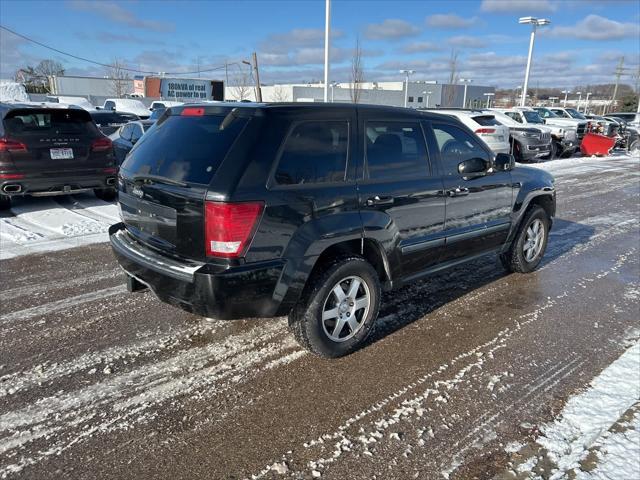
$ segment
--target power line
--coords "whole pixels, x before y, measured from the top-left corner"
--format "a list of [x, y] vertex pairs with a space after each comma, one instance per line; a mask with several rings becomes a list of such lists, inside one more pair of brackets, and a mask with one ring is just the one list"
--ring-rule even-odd
[[[112, 69], [113, 65], [102, 63], [66, 52], [50, 46], [14, 31], [0, 24], [0, 28], [9, 32], [14, 35], [40, 46], [55, 52], [75, 59], [93, 64]], [[165, 75], [182, 75], [202, 73], [226, 69], [226, 65], [222, 65], [207, 69], [200, 69], [196, 71], [186, 72], [164, 72]], [[158, 74], [158, 71], [146, 71], [135, 69], [120, 67], [121, 70], [135, 73], [152, 74]], [[234, 64], [238, 62], [233, 62], [226, 64], [228, 65]]]

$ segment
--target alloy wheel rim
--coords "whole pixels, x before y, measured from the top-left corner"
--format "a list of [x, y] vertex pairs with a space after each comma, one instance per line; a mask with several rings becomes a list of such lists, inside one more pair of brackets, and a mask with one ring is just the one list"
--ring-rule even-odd
[[530, 263], [534, 261], [539, 255], [541, 253], [544, 241], [544, 223], [539, 219], [535, 219], [529, 226], [526, 231], [526, 236], [523, 251], [525, 260]]
[[324, 332], [329, 339], [335, 342], [343, 342], [352, 338], [362, 327], [370, 309], [371, 297], [367, 283], [360, 276], [349, 276], [336, 283], [325, 300], [322, 311], [322, 325]]

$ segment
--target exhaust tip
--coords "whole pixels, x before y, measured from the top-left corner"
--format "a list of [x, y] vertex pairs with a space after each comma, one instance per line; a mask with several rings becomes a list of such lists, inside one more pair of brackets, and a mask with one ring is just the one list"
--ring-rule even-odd
[[110, 186], [114, 186], [116, 183], [116, 178], [114, 177], [110, 177], [106, 179], [106, 184]]
[[22, 190], [22, 186], [18, 184], [8, 184], [3, 186], [2, 191], [5, 193], [20, 193]]

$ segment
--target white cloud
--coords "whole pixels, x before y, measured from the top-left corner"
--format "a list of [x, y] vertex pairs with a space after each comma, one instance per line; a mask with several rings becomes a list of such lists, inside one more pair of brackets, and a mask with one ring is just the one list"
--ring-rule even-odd
[[448, 44], [454, 47], [465, 48], [473, 49], [482, 48], [486, 47], [486, 42], [479, 37], [460, 35], [462, 36], [455, 36], [448, 39]]
[[416, 35], [421, 31], [417, 27], [406, 21], [398, 19], [385, 19], [382, 23], [376, 24], [369, 24], [366, 28], [364, 34], [366, 38], [374, 40], [391, 40], [404, 38]]
[[616, 21], [597, 15], [590, 14], [573, 26], [558, 26], [551, 29], [548, 33], [555, 36], [562, 37], [571, 37], [586, 40], [618, 40], [626, 38], [635, 38], [636, 42], [640, 36], [640, 26], [636, 23], [625, 23]]
[[407, 53], [417, 53], [430, 52], [442, 50], [441, 46], [431, 42], [421, 41], [413, 42], [403, 46], [402, 48], [402, 52]]
[[436, 28], [452, 29], [461, 28], [466, 28], [475, 25], [478, 21], [478, 17], [464, 18], [455, 14], [437, 14], [426, 17], [426, 23], [429, 27]]
[[[282, 33], [275, 33], [267, 36], [260, 44], [260, 49], [266, 52], [273, 53], [285, 53], [295, 48], [306, 47], [319, 47], [323, 45], [324, 39], [324, 30], [308, 28], [306, 29], [294, 29], [290, 31]], [[336, 29], [331, 32], [332, 39], [343, 37], [343, 32]]]
[[72, 0], [66, 4], [72, 9], [96, 14], [101, 18], [105, 17], [115, 22], [130, 26], [131, 27], [160, 32], [174, 31], [175, 27], [172, 23], [137, 18], [133, 13], [125, 9], [117, 3], [106, 1]]
[[558, 7], [549, 0], [483, 0], [480, 7], [482, 12], [505, 13], [529, 13], [527, 14], [552, 12]]

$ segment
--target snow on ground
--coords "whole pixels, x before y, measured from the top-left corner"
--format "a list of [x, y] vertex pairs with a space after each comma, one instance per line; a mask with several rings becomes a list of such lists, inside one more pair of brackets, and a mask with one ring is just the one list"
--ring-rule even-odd
[[14, 201], [9, 215], [0, 216], [0, 260], [32, 253], [60, 250], [95, 243], [108, 242], [108, 227], [119, 221], [117, 205], [97, 199], [91, 193], [66, 197], [36, 198], [19, 198]]
[[536, 466], [546, 463], [543, 459], [550, 460], [553, 467], [549, 477], [544, 478], [557, 479], [574, 478], [586, 480], [601, 479], [640, 479], [640, 343], [635, 343], [590, 383], [587, 390], [569, 399], [561, 413], [555, 421], [540, 428], [541, 436], [536, 440], [540, 453], [526, 459], [515, 469], [521, 473], [527, 474], [527, 478], [542, 478], [541, 471]]

